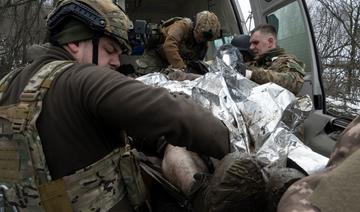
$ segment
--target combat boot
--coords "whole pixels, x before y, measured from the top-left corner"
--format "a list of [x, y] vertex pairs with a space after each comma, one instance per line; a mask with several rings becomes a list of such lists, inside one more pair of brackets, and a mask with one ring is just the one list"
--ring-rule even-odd
[[259, 166], [253, 156], [245, 153], [234, 152], [229, 154], [222, 159], [216, 168], [212, 177], [200, 174], [194, 176], [198, 183], [197, 186], [195, 182], [194, 187], [197, 187], [197, 191], [194, 195], [192, 204], [193, 208], [193, 211], [200, 212], [210, 211], [214, 212], [227, 211], [233, 211], [252, 212], [263, 211], [265, 203], [265, 182]]

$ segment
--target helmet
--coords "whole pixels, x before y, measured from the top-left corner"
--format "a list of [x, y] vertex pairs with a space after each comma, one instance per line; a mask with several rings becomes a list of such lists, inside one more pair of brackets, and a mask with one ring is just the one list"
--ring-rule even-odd
[[236, 37], [232, 39], [231, 44], [236, 47], [241, 51], [249, 51], [250, 47], [250, 37], [251, 36], [247, 35], [242, 34], [242, 35]]
[[250, 36], [248, 35], [242, 34], [242, 35], [235, 37], [232, 39], [231, 44], [237, 48], [241, 53], [243, 57], [243, 61], [246, 62], [252, 61], [254, 57], [253, 53], [250, 50]]
[[55, 7], [49, 14], [47, 18], [47, 26], [50, 32], [50, 39], [54, 34], [58, 33], [58, 29], [59, 25], [67, 22], [69, 17], [81, 22], [89, 28], [94, 34], [99, 36], [106, 35], [116, 40], [121, 46], [124, 53], [130, 53], [131, 49], [128, 39], [128, 30], [130, 27], [131, 23], [127, 16], [118, 5], [114, 4], [111, 0], [59, 0]]
[[214, 13], [207, 11], [203, 11], [196, 14], [196, 21], [194, 29], [195, 31], [202, 32], [203, 35], [206, 40], [213, 40], [220, 36], [220, 23], [217, 17]]

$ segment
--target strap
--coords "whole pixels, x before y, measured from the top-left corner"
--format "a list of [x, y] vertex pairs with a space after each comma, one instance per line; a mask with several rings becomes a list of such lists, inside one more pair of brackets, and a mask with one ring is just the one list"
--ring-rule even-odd
[[170, 195], [176, 199], [179, 204], [183, 207], [187, 208], [189, 205], [189, 201], [181, 191], [173, 185], [165, 178], [163, 176], [160, 172], [151, 167], [149, 164], [145, 163], [142, 161], [140, 161], [140, 168], [146, 173], [158, 182], [163, 188], [167, 190]]
[[4, 92], [8, 86], [9, 84], [12, 80], [22, 69], [17, 69], [12, 71], [11, 71], [3, 77], [0, 81], [0, 99], [1, 99]]
[[43, 150], [41, 142], [36, 127], [36, 123], [37, 119], [41, 112], [42, 108], [42, 100], [45, 95], [47, 91], [50, 87], [54, 79], [74, 63], [71, 61], [54, 61], [45, 65], [31, 78], [29, 82], [20, 96], [20, 105], [28, 106], [29, 113], [26, 119], [26, 123], [23, 122], [24, 128], [19, 131], [25, 130], [31, 134], [31, 138], [34, 138], [29, 143], [29, 147], [34, 169], [36, 173], [38, 184], [41, 184], [51, 180], [51, 176], [50, 175], [47, 167]]
[[169, 26], [177, 21], [185, 19], [182, 17], [173, 17], [164, 21], [161, 21], [161, 28], [164, 28]]

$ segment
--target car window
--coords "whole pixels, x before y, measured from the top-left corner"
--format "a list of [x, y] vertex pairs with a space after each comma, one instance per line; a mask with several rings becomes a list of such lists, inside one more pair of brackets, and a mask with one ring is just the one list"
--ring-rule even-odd
[[305, 72], [310, 72], [312, 67], [311, 60], [311, 55], [307, 53], [310, 52], [310, 48], [308, 44], [308, 36], [306, 35], [304, 19], [300, 17], [303, 15], [300, 12], [299, 4], [295, 1], [269, 14], [266, 18], [268, 23], [273, 25], [277, 29], [279, 46], [285, 49], [289, 52], [295, 55], [302, 61], [306, 64]]
[[348, 1], [342, 0], [333, 2], [331, 1], [320, 1], [306, 0], [309, 10], [310, 17], [312, 22], [315, 37], [323, 70], [322, 77], [326, 99], [327, 112], [338, 117], [348, 117], [353, 118], [360, 113], [360, 64], [359, 66], [360, 44], [359, 36], [360, 28], [359, 24], [360, 20], [358, 10], [360, 6], [360, 1]]

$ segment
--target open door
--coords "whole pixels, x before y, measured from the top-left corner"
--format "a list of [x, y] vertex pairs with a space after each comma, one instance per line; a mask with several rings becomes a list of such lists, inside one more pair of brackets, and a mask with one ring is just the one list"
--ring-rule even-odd
[[295, 55], [306, 64], [306, 71], [305, 82], [301, 92], [302, 95], [310, 95], [313, 101], [314, 107], [314, 111], [305, 122], [305, 143], [315, 151], [325, 156], [329, 156], [336, 142], [338, 134], [345, 128], [349, 121], [338, 119], [326, 114], [325, 96], [322, 85], [321, 73], [322, 73], [313, 31], [305, 0], [250, 0], [255, 25], [266, 23], [274, 25], [278, 32], [279, 45], [287, 51]]

